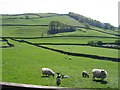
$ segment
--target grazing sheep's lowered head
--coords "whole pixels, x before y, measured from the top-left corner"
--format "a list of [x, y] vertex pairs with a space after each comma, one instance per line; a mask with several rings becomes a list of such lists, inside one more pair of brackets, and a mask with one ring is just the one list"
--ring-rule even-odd
[[83, 71], [82, 73], [82, 77], [88, 77], [89, 79], [89, 75], [87, 71]]

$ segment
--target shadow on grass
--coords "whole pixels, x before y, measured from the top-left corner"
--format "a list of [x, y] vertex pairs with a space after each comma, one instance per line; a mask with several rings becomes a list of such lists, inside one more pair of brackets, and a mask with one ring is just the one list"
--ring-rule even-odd
[[99, 80], [94, 80], [92, 81], [99, 82], [102, 84], [107, 84], [107, 81]]
[[49, 76], [41, 76], [41, 78], [49, 78]]

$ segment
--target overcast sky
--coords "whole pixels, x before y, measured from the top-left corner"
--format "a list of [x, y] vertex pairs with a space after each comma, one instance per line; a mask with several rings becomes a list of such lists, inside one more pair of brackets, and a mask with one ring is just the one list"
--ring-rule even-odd
[[74, 12], [91, 18], [94, 19], [98, 20], [102, 22], [106, 22], [111, 24], [115, 26], [118, 26], [118, 1], [120, 0], [0, 0], [0, 14], [13, 14], [30, 13], [49, 13], [47, 12], [54, 13], [67, 14], [69, 12]]

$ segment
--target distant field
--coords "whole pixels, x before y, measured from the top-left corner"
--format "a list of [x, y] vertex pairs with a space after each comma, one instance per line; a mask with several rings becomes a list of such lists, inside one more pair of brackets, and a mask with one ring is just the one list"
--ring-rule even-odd
[[59, 21], [69, 25], [70, 25], [74, 26], [72, 25], [84, 26], [77, 21], [69, 17], [69, 16], [64, 15], [62, 16], [52, 16], [54, 17], [50, 16], [52, 17], [41, 18], [27, 19], [4, 19], [3, 17], [2, 24], [39, 24], [37, 25], [41, 24], [39, 25], [47, 24], [48, 25], [50, 21]]
[[52, 38], [45, 38], [31, 39], [25, 39], [25, 40], [35, 43], [71, 43], [75, 44], [73, 43], [82, 44], [86, 44], [90, 41], [103, 41], [105, 43], [116, 42], [114, 41], [118, 39], [112, 38], [100, 38], [90, 37], [92, 38], [88, 37], [54, 37]]
[[0, 42], [0, 46], [7, 46], [9, 45], [5, 42]]
[[[3, 26], [2, 29], [3, 33], [2, 31], [2, 36], [8, 36], [15, 37], [13, 36], [18, 37], [36, 37], [47, 36], [51, 36], [46, 33], [48, 32], [47, 31], [49, 30], [49, 27], [45, 26]], [[76, 30], [75, 32], [71, 32], [61, 33], [53, 35], [52, 36], [98, 36], [103, 37], [101, 36], [105, 37], [103, 36], [108, 37], [116, 37], [113, 35], [111, 35], [100, 32], [95, 31], [88, 29], [81, 28], [81, 29]]]
[[37, 26], [3, 26], [2, 29], [3, 30], [2, 35], [3, 36], [16, 37], [16, 36], [19, 37], [26, 37], [30, 36], [28, 37], [37, 36], [35, 37], [39, 36], [38, 37], [43, 35], [46, 36], [47, 34], [46, 35], [48, 28], [49, 27]]
[[113, 35], [106, 34], [101, 32], [95, 31], [88, 29], [80, 28], [82, 29], [79, 29], [74, 32], [62, 33], [56, 34], [56, 36], [101, 36], [112, 37], [116, 37]]
[[[53, 71], [62, 73], [63, 74], [68, 75], [71, 77], [67, 79], [63, 79], [60, 86], [64, 87], [81, 88], [118, 88], [118, 64], [117, 62], [105, 61], [101, 61], [93, 59], [79, 57], [71, 56], [72, 60], [66, 59], [65, 60], [66, 55], [51, 51], [40, 48], [23, 43], [16, 42], [8, 39], [10, 43], [14, 44], [15, 47], [11, 48], [5, 48], [1, 50], [3, 50], [2, 57], [3, 55], [2, 74], [3, 76], [2, 81], [9, 82], [24, 83], [40, 85], [51, 86], [56, 86], [55, 82], [55, 78], [52, 77], [48, 78], [41, 78], [41, 68], [43, 67], [47, 67], [52, 69]], [[104, 68], [108, 73], [107, 84], [102, 84], [98, 82], [94, 82], [92, 81], [92, 77], [91, 70], [94, 68]], [[83, 70], [87, 70], [89, 72], [90, 76], [90, 78], [82, 78], [81, 73]], [[57, 55], [57, 59], [56, 57]]]
[[56, 49], [70, 52], [78, 53], [82, 53], [96, 55], [109, 57], [113, 57], [118, 58], [118, 50], [112, 49], [103, 48], [95, 47], [87, 46], [83, 46], [75, 45], [77, 46], [73, 45], [68, 45], [70, 46], [66, 45], [45, 45], [45, 46]]
[[40, 18], [54, 16], [58, 14], [54, 13], [27, 13], [25, 14], [21, 14], [11, 15], [13, 14], [6, 15], [2, 15], [2, 19], [25, 19], [27, 15], [30, 19], [35, 18]]
[[[2, 19], [2, 24], [10, 24], [15, 25], [19, 24], [24, 25], [50, 25], [48, 24], [52, 21], [59, 21], [65, 24], [73, 26], [84, 26], [83, 24], [72, 18], [67, 15], [61, 15], [53, 13], [39, 13], [33, 14], [28, 13], [28, 14], [9, 15], [3, 15], [2, 17], [3, 21]], [[44, 33], [44, 36], [47, 36], [47, 32], [49, 29], [49, 27], [45, 26], [3, 26], [2, 29], [3, 32], [2, 33], [3, 35], [1, 36], [14, 36], [12, 37], [16, 36], [20, 37], [21, 36], [32, 36], [36, 37], [41, 36], [42, 33]], [[61, 33], [53, 35], [55, 36], [103, 36], [110, 37], [114, 37], [116, 36], [104, 33], [103, 32], [105, 32], [113, 34], [118, 34], [118, 31], [116, 30], [108, 30], [92, 27], [94, 29], [99, 30], [97, 31], [89, 29], [81, 28], [77, 29], [75, 32]], [[26, 19], [26, 16], [28, 16], [28, 19]], [[102, 31], [102, 32], [98, 32], [101, 31]], [[22, 29], [22, 33], [21, 31]]]

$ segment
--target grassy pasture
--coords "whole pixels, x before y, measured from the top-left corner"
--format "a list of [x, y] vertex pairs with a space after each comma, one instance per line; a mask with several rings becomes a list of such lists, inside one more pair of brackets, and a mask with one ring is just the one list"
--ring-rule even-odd
[[0, 40], [0, 46], [8, 46], [7, 42], [1, 42]]
[[25, 19], [27, 15], [29, 18], [40, 18], [40, 16], [36, 14], [19, 14], [17, 15], [2, 15], [2, 19], [14, 19], [12, 20], [17, 19]]
[[38, 37], [42, 35], [42, 32], [44, 36], [48, 35], [46, 34], [48, 29], [48, 27], [38, 26], [4, 26], [2, 27], [3, 33], [2, 31], [2, 36], [16, 37], [28, 37], [37, 36], [35, 37], [39, 36]]
[[45, 17], [56, 16], [59, 14], [55, 13], [38, 13], [38, 15]]
[[71, 43], [75, 44], [73, 43], [82, 44], [86, 44], [90, 41], [103, 41], [105, 43], [116, 42], [114, 41], [118, 39], [112, 38], [100, 38], [90, 37], [92, 38], [88, 37], [54, 37], [52, 38], [45, 38], [31, 39], [25, 39], [25, 40], [35, 43]]
[[115, 29], [117, 30], [111, 30], [98, 28], [96, 27], [94, 27], [92, 28], [100, 31], [108, 32], [114, 34], [119, 34], [119, 30]]
[[[2, 36], [6, 36], [15, 37], [13, 36], [18, 37], [38, 37], [42, 36], [42, 32], [43, 34], [43, 36], [48, 36], [47, 32], [49, 29], [49, 27], [45, 26], [3, 26], [2, 29], [3, 33], [2, 31]], [[99, 32], [87, 29], [82, 28], [78, 30], [77, 30], [74, 32], [58, 33], [60, 34], [50, 35], [53, 36], [102, 36], [111, 37], [115, 37], [115, 36]]]
[[56, 34], [56, 36], [102, 36], [111, 37], [115, 37], [115, 36], [103, 33], [96, 31], [95, 31], [88, 29], [81, 28], [81, 29], [76, 30], [75, 32], [71, 32], [63, 33]]
[[[2, 81], [21, 83], [23, 83], [32, 84], [50, 86], [56, 86], [55, 82], [55, 78], [52, 77], [48, 78], [41, 78], [41, 68], [43, 67], [47, 67], [53, 69], [53, 71], [62, 73], [70, 76], [71, 77], [67, 79], [63, 79], [61, 84], [60, 86], [64, 87], [83, 88], [118, 88], [118, 64], [117, 62], [105, 61], [101, 61], [93, 59], [78, 57], [72, 56], [72, 60], [66, 59], [64, 54], [62, 54], [55, 52], [47, 50], [23, 43], [16, 42], [11, 40], [8, 41], [16, 46], [12, 48], [6, 48], [2, 49], [2, 54], [3, 58], [2, 65], [2, 76], [3, 74]], [[94, 68], [104, 68], [108, 73], [107, 83], [106, 84], [102, 84], [98, 82], [93, 82], [92, 79], [91, 70]], [[82, 78], [81, 73], [83, 70], [87, 70], [89, 73], [90, 74], [90, 78]], [[58, 56], [57, 57], [57, 58], [54, 57]]]
[[[62, 79], [61, 87], [82, 88], [118, 88], [118, 62], [107, 61], [88, 58], [83, 57], [71, 56], [73, 60], [69, 60], [66, 56], [66, 55], [34, 46], [23, 43], [18, 42], [8, 39], [9, 43], [14, 44], [14, 47], [6, 48], [0, 48], [0, 52], [2, 49], [2, 81], [9, 82], [23, 83], [39, 85], [50, 86], [56, 86], [55, 79], [55, 77], [46, 78], [42, 78], [41, 69], [43, 67], [47, 67], [52, 69], [53, 71], [62, 73], [63, 74], [68, 75], [71, 77], [67, 79]], [[73, 36], [100, 36], [111, 37], [115, 37], [115, 36], [87, 29], [83, 28], [79, 29], [74, 32], [65, 33], [61, 33], [53, 35], [49, 35], [52, 36], [64, 36], [63, 37], [59, 37], [46, 38], [30, 39], [23, 39], [30, 42], [35, 43], [65, 43], [82, 44], [86, 44], [90, 41], [104, 41], [102, 42], [107, 43], [116, 42], [114, 41], [118, 39], [113, 38], [81, 37], [70, 37]], [[46, 24], [48, 25], [50, 21], [55, 21], [57, 20], [66, 24], [71, 25], [79, 26], [83, 26], [82, 24], [66, 15], [58, 15], [54, 13], [48, 13], [40, 14], [42, 13], [38, 13], [33, 15], [26, 14], [14, 16], [3, 16], [2, 24], [21, 24], [28, 25], [32, 24], [37, 25], [42, 25]], [[1, 36], [6, 37], [38, 37], [45, 36], [45, 37], [50, 36], [47, 34], [48, 27], [40, 26], [0, 26], [1, 30], [0, 31]], [[103, 55], [111, 57], [117, 57], [118, 55], [118, 51], [114, 49], [112, 49], [84, 46], [59, 46], [51, 45], [47, 47], [50, 47], [67, 51], [78, 52], [93, 54], [102, 55]], [[101, 68], [105, 69], [108, 73], [108, 76], [106, 80], [108, 82], [105, 84], [101, 84], [100, 82], [96, 82], [92, 81], [92, 77], [91, 70], [94, 68]], [[90, 78], [82, 78], [81, 73], [84, 69], [85, 70], [89, 72], [90, 76]], [[114, 33], [116, 34], [118, 32], [114, 31], [106, 30], [107, 33], [108, 32]], [[27, 16], [25, 15], [29, 15], [29, 19], [20, 19], [21, 17], [24, 18]], [[2, 41], [2, 44], [0, 41], [0, 44], [4, 45], [8, 44], [3, 42]], [[99, 30], [104, 31], [103, 29], [99, 29]], [[45, 18], [41, 18], [41, 16], [43, 17]], [[67, 36], [69, 37], [64, 37], [65, 36]], [[94, 28], [97, 29], [99, 28]]]
[[3, 46], [7, 46], [8, 45], [7, 42], [3, 42], [1, 37], [0, 40], [0, 47]]
[[114, 49], [102, 48], [96, 47], [86, 46], [82, 46], [68, 45], [70, 46], [66, 45], [45, 45], [45, 46], [56, 49], [60, 50], [69, 51], [67, 52], [81, 53], [89, 54], [102, 56], [111, 57], [118, 58], [118, 50]]
[[47, 17], [58, 15], [55, 13], [24, 13], [26, 14], [22, 14], [12, 15], [13, 14], [6, 15], [2, 15], [2, 19], [21, 19], [19, 18], [25, 19], [27, 15], [29, 18], [34, 18]]
[[26, 24], [24, 25], [29, 24], [39, 24], [37, 25], [41, 24], [39, 25], [47, 24], [48, 25], [50, 21], [59, 21], [64, 23], [68, 25], [73, 25], [84, 26], [82, 24], [77, 21], [73, 19], [68, 16], [65, 15], [59, 16], [60, 15], [56, 16], [58, 15], [55, 16], [51, 17], [53, 16], [49, 17], [41, 18], [27, 19], [4, 19], [3, 17], [2, 24]]

